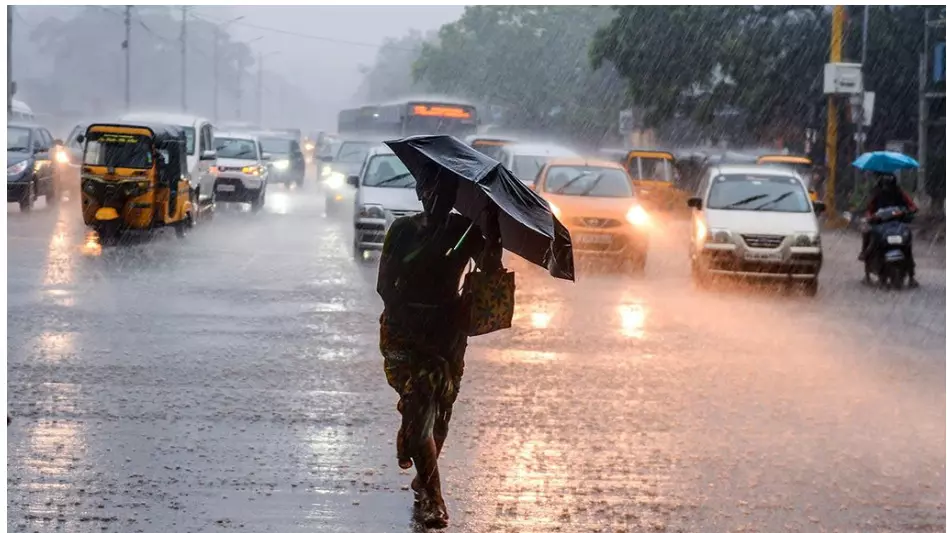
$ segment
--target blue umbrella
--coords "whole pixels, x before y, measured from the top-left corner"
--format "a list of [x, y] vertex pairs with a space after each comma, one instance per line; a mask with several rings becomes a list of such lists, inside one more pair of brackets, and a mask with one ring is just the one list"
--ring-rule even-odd
[[919, 164], [915, 159], [902, 153], [887, 151], [866, 152], [860, 156], [853, 162], [853, 166], [863, 170], [881, 173], [892, 173], [896, 171], [908, 168], [918, 168]]

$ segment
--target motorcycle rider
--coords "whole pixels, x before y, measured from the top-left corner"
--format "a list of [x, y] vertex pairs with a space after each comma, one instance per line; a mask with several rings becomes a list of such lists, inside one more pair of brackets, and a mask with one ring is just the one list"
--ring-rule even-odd
[[[917, 208], [910, 196], [898, 186], [897, 179], [893, 174], [885, 173], [879, 175], [875, 185], [871, 192], [866, 211], [866, 219], [870, 220], [877, 210], [892, 207], [904, 207], [909, 213], [913, 214], [917, 212]], [[909, 243], [905, 251], [906, 258], [908, 266], [909, 286], [916, 288], [918, 284], [915, 278], [915, 263], [913, 257], [913, 243]], [[859, 256], [859, 261], [865, 261], [872, 244], [873, 232], [869, 224], [862, 235], [862, 247]]]

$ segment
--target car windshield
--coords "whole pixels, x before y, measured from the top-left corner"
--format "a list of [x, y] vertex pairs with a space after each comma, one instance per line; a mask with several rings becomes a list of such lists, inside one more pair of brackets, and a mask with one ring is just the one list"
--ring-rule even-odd
[[551, 158], [551, 156], [540, 156], [518, 155], [513, 158], [513, 169], [510, 169], [517, 178], [523, 181], [534, 182], [540, 171]]
[[656, 181], [669, 182], [673, 180], [673, 167], [669, 159], [650, 157], [640, 157], [636, 156], [631, 158], [628, 168], [629, 173], [633, 180]]
[[30, 129], [28, 128], [12, 126], [8, 126], [7, 131], [7, 141], [8, 151], [17, 151], [28, 152], [30, 145]]
[[131, 168], [150, 168], [153, 164], [151, 138], [143, 135], [119, 133], [91, 132], [87, 137], [86, 149], [83, 160], [84, 164], [110, 167]]
[[797, 178], [788, 176], [732, 175], [718, 175], [714, 179], [707, 202], [707, 209], [747, 210], [802, 213], [811, 211], [807, 192]]
[[368, 165], [363, 182], [363, 186], [370, 187], [411, 188], [415, 187], [415, 179], [396, 155], [379, 155], [371, 158]]
[[487, 156], [497, 160], [501, 157], [503, 143], [495, 141], [474, 141], [471, 147]]
[[192, 127], [182, 127], [185, 133], [186, 139], [186, 147], [188, 155], [194, 155], [195, 151], [195, 129]]
[[335, 159], [340, 162], [360, 162], [364, 160], [371, 145], [370, 143], [352, 142], [345, 142], [340, 146], [337, 157]]
[[222, 137], [215, 137], [215, 145], [218, 158], [256, 160], [258, 157], [256, 143], [250, 139], [242, 139]]
[[288, 139], [280, 138], [265, 138], [260, 141], [264, 152], [268, 153], [285, 155], [290, 153], [291, 145], [290, 141]]
[[628, 175], [621, 170], [607, 167], [583, 166], [557, 166], [549, 167], [543, 190], [550, 193], [565, 195], [618, 198], [632, 197], [633, 192]]

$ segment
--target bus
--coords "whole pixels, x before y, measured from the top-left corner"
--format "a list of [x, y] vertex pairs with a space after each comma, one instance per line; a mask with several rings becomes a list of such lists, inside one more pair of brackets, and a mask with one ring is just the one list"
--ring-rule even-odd
[[476, 133], [480, 121], [476, 107], [472, 104], [454, 101], [438, 100], [410, 99], [390, 103], [367, 105], [356, 108], [341, 110], [338, 116], [338, 132], [343, 135], [404, 137], [413, 135], [430, 134], [447, 134], [461, 138]]

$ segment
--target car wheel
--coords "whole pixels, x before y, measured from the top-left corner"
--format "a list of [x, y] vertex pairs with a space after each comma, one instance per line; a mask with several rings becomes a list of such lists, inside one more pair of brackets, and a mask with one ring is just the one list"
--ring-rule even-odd
[[691, 262], [691, 273], [695, 286], [700, 289], [706, 289], [710, 284], [710, 275], [697, 261], [693, 260]]
[[35, 200], [36, 194], [36, 189], [35, 182], [31, 180], [28, 185], [28, 189], [24, 197], [19, 201], [21, 212], [31, 212]]
[[265, 204], [265, 188], [261, 188], [260, 192], [256, 196], [251, 202], [251, 208], [252, 212], [258, 212], [262, 210]]
[[802, 286], [803, 294], [808, 297], [814, 297], [818, 294], [819, 284], [817, 279], [805, 281]]

